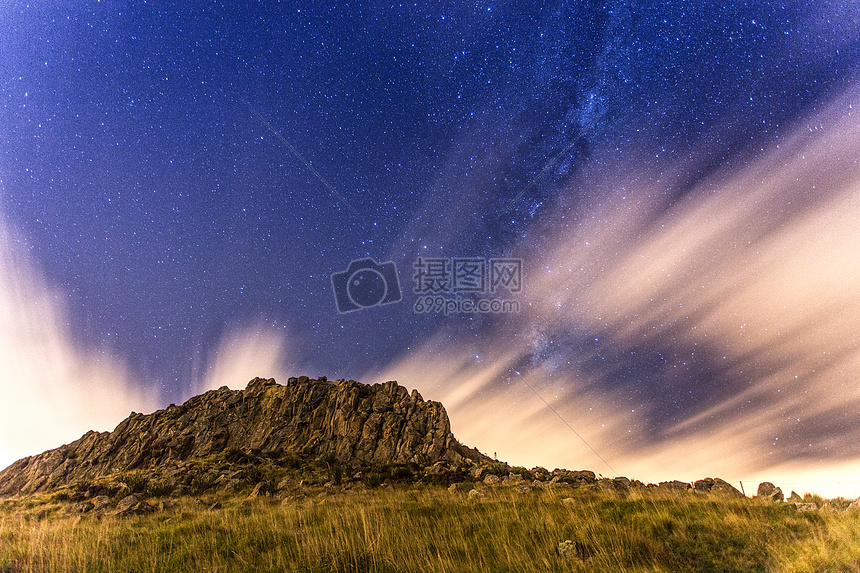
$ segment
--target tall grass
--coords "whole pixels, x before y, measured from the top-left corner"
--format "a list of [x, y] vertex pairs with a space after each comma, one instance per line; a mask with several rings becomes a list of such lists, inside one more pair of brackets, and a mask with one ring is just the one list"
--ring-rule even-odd
[[[189, 498], [181, 500], [172, 510], [131, 518], [64, 515], [63, 504], [36, 505], [9, 501], [0, 510], [0, 573], [59, 572], [211, 571], [378, 572], [521, 572], [572, 571], [604, 572], [860, 571], [860, 515], [846, 512], [799, 512], [789, 505], [695, 494], [672, 494], [654, 491], [619, 492], [562, 488], [521, 493], [506, 487], [486, 489], [486, 497], [475, 499], [434, 486], [406, 486], [396, 489], [375, 489], [289, 501], [219, 497], [224, 509], [206, 510]], [[48, 516], [37, 520], [36, 513], [48, 508]]]

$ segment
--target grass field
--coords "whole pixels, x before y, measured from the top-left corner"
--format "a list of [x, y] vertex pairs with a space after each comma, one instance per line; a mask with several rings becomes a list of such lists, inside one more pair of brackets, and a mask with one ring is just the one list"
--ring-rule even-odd
[[[781, 572], [860, 571], [860, 513], [841, 510], [845, 503], [826, 503], [819, 511], [798, 511], [793, 505], [702, 494], [638, 490], [622, 492], [562, 487], [523, 493], [509, 487], [484, 488], [485, 497], [470, 499], [466, 493], [452, 493], [440, 486], [403, 484], [392, 488], [366, 488], [335, 494], [311, 491], [305, 499], [284, 501], [268, 496], [246, 501], [246, 496], [209, 494], [203, 504], [190, 497], [177, 499], [171, 508], [145, 516], [66, 515], [64, 503], [49, 500], [19, 499], [0, 502], [0, 572], [250, 572], [489, 572], [587, 571], [592, 572], [720, 572], [743, 571]], [[222, 509], [207, 509], [218, 500]]]

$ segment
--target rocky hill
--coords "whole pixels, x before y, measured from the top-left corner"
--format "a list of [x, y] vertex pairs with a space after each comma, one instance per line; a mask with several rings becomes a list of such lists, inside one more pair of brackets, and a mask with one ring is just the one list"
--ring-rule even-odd
[[451, 432], [448, 416], [441, 403], [424, 400], [417, 391], [409, 392], [394, 381], [370, 386], [349, 380], [332, 381], [301, 377], [289, 379], [285, 387], [271, 379], [254, 378], [245, 390], [233, 391], [225, 387], [196, 396], [179, 406], [173, 405], [148, 415], [133, 413], [112, 432], [89, 432], [75, 442], [16, 462], [0, 473], [0, 495], [41, 492], [130, 472], [144, 472], [149, 476], [165, 473], [169, 468], [174, 474], [188, 462], [231, 452], [247, 458], [264, 454], [270, 457], [287, 455], [322, 458], [352, 471], [391, 463], [426, 468], [442, 462], [459, 465], [490, 461], [486, 456], [459, 444]]

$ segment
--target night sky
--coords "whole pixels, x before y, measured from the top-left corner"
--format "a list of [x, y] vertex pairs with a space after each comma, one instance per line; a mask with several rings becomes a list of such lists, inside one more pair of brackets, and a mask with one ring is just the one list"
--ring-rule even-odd
[[[0, 466], [75, 439], [89, 429], [110, 430], [132, 410], [148, 412], [223, 384], [240, 389], [252, 377], [325, 376], [371, 383], [392, 379], [446, 405], [459, 440], [513, 463], [587, 469], [643, 479], [781, 480], [788, 488], [860, 495], [860, 118], [860, 8], [851, 1], [822, 3], [626, 2], [313, 3], [3, 2], [0, 14]], [[417, 312], [429, 295], [436, 301], [516, 301], [511, 312]], [[396, 267], [397, 285], [380, 265], [355, 282], [349, 263], [367, 258]], [[520, 281], [492, 283], [491, 268], [510, 268], [520, 260]]]

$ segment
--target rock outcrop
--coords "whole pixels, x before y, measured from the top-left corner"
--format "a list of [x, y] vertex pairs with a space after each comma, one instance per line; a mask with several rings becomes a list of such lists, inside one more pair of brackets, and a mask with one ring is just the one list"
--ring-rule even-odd
[[771, 501], [780, 502], [784, 501], [784, 495], [781, 489], [770, 482], [763, 482], [759, 484], [756, 496], [758, 498], [766, 499]]
[[490, 461], [480, 453], [459, 444], [451, 432], [448, 416], [441, 403], [424, 400], [416, 390], [411, 393], [395, 382], [368, 385], [346, 380], [290, 378], [285, 387], [271, 379], [254, 378], [244, 390], [232, 391], [226, 387], [197, 396], [179, 406], [173, 405], [148, 415], [133, 413], [112, 432], [89, 432], [75, 442], [16, 462], [0, 473], [0, 495], [39, 492], [123, 472], [152, 469], [233, 449], [245, 452], [286, 452], [309, 456], [326, 456], [346, 466], [359, 468], [379, 464], [413, 464], [424, 467], [440, 462]]

